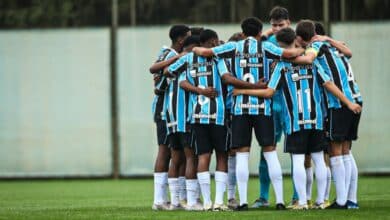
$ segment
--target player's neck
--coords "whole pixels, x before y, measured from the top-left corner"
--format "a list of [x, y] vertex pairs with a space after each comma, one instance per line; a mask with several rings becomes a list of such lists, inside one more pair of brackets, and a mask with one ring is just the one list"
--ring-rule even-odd
[[180, 53], [182, 51], [182, 47], [178, 44], [174, 43], [176, 44], [172, 44], [171, 47], [173, 49], [178, 53]]

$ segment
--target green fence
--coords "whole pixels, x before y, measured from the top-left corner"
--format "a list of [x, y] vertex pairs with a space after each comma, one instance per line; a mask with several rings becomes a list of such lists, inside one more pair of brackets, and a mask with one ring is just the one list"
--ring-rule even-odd
[[[7, 31], [0, 31], [0, 177], [79, 176], [108, 176], [111, 172], [110, 104], [109, 83], [109, 29], [71, 29], [55, 30]], [[152, 77], [148, 72], [148, 68], [155, 59], [161, 45], [169, 45], [168, 26], [155, 26], [153, 27], [121, 28], [118, 34], [118, 90], [120, 125], [120, 174], [126, 176], [152, 174], [157, 148], [154, 125], [151, 112], [152, 92]], [[390, 69], [390, 45], [385, 41], [390, 30], [390, 22], [382, 23], [354, 23], [332, 24], [333, 37], [347, 42], [353, 52], [352, 65], [364, 98], [364, 109], [359, 132], [359, 140], [352, 148], [361, 172], [390, 172], [390, 165], [386, 157], [390, 155], [389, 142], [389, 131], [390, 87], [386, 85], [390, 80], [388, 69]], [[207, 26], [216, 30], [222, 39], [227, 39], [231, 34], [240, 30], [239, 24], [229, 25]], [[250, 173], [257, 173], [257, 163], [259, 156], [259, 146], [253, 141], [250, 163]], [[290, 162], [289, 155], [282, 153], [282, 143], [277, 147], [284, 172], [289, 172]]]

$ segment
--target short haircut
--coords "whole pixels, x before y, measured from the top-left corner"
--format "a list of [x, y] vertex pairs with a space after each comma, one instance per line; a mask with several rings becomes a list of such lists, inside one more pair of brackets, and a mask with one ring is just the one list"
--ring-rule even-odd
[[321, 35], [326, 35], [326, 34], [323, 24], [319, 22], [315, 22], [315, 30], [316, 34]]
[[200, 33], [205, 29], [202, 27], [198, 27], [194, 26], [196, 27], [192, 27], [190, 28], [191, 32], [191, 35], [198, 35], [199, 37]]
[[270, 16], [270, 20], [276, 20], [274, 21], [283, 20], [289, 20], [289, 13], [287, 9], [283, 7], [277, 6], [276, 6], [270, 11], [269, 18]]
[[301, 20], [296, 26], [296, 35], [301, 37], [304, 41], [310, 41], [311, 39], [315, 34], [315, 29], [314, 22], [310, 20]]
[[289, 27], [287, 27], [282, 29], [276, 33], [276, 38], [278, 42], [281, 42], [288, 45], [291, 45], [294, 41], [296, 37], [295, 31]]
[[187, 32], [191, 31], [190, 30], [190, 28], [188, 26], [184, 25], [174, 25], [170, 28], [169, 35], [169, 36], [172, 41], [172, 42], [176, 42], [179, 37], [183, 37], [186, 36]]
[[192, 44], [199, 45], [200, 43], [200, 39], [198, 35], [192, 35], [188, 37], [187, 37], [184, 42], [183, 44], [183, 48], [188, 46]]
[[246, 36], [250, 36], [254, 37], [258, 35], [262, 30], [262, 23], [258, 18], [254, 17], [251, 17], [244, 19], [241, 24], [242, 31]]
[[244, 38], [243, 34], [241, 32], [237, 32], [233, 34], [228, 40], [229, 41], [236, 41], [234, 42], [239, 41], [244, 39]]
[[217, 33], [213, 30], [209, 29], [207, 29], [203, 30], [200, 34], [200, 43], [204, 43], [210, 40], [211, 39], [218, 39], [218, 37]]

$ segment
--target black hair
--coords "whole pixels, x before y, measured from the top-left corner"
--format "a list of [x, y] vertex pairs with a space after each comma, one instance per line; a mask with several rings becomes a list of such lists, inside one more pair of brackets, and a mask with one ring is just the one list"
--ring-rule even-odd
[[301, 37], [303, 41], [310, 41], [311, 39], [315, 34], [315, 27], [313, 21], [309, 20], [300, 20], [296, 26], [296, 35]]
[[241, 32], [237, 32], [233, 34], [228, 40], [229, 41], [233, 41], [237, 42], [235, 41], [239, 41], [243, 39], [244, 39], [244, 37], [242, 33]]
[[274, 21], [283, 20], [289, 20], [289, 13], [287, 9], [283, 7], [279, 6], [275, 6], [270, 12], [269, 16], [270, 18], [270, 20], [276, 20]]
[[319, 35], [326, 35], [326, 34], [323, 24], [319, 22], [315, 22], [314, 25], [315, 23], [315, 33]]
[[203, 30], [200, 34], [200, 43], [204, 43], [211, 39], [218, 39], [218, 35], [217, 34], [214, 30], [208, 29]]
[[195, 35], [190, 35], [192, 36], [187, 37], [184, 42], [183, 44], [183, 48], [188, 46], [192, 44], [200, 45], [198, 44], [200, 44], [200, 40], [199, 36]]
[[200, 33], [205, 29], [202, 27], [192, 27], [190, 28], [191, 32], [191, 35], [198, 35], [199, 37]]
[[170, 28], [169, 35], [169, 36], [173, 43], [177, 41], [179, 37], [185, 37], [188, 31], [189, 33], [190, 29], [188, 26], [184, 25], [174, 25]]
[[278, 42], [280, 42], [284, 43], [288, 45], [291, 45], [294, 41], [296, 37], [295, 31], [292, 29], [288, 27], [287, 27], [280, 30], [276, 33], [276, 38]]
[[251, 17], [244, 19], [241, 24], [242, 31], [246, 36], [250, 36], [254, 37], [258, 35], [262, 30], [262, 23], [258, 18], [254, 17]]

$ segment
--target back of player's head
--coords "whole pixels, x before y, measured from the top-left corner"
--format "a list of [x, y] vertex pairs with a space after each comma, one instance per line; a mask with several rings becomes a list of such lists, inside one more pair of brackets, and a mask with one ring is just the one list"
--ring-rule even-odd
[[192, 35], [188, 37], [187, 37], [184, 42], [183, 44], [183, 48], [184, 48], [193, 44], [194, 45], [199, 46], [200, 44], [200, 39], [198, 35]]
[[302, 40], [306, 41], [310, 41], [313, 36], [315, 35], [315, 26], [313, 22], [314, 21], [308, 20], [300, 20], [296, 26], [296, 35], [302, 38]]
[[243, 40], [244, 38], [243, 34], [241, 32], [237, 32], [233, 34], [228, 40], [229, 42], [232, 41], [236, 42], [237, 41]]
[[276, 20], [274, 21], [283, 20], [289, 20], [289, 13], [287, 9], [283, 7], [277, 6], [276, 6], [270, 11], [269, 18], [270, 16], [270, 20]]
[[200, 33], [205, 29], [202, 27], [198, 27], [194, 26], [196, 27], [192, 27], [190, 28], [191, 32], [191, 35], [198, 35], [199, 37]]
[[170, 29], [169, 34], [170, 40], [171, 38], [172, 42], [176, 42], [177, 41], [179, 37], [185, 37], [190, 30], [190, 28], [188, 26], [184, 25], [173, 25]]
[[244, 19], [241, 24], [242, 32], [243, 32], [245, 36], [250, 36], [254, 37], [258, 35], [262, 30], [262, 23], [258, 18], [254, 17], [250, 17], [245, 19]]
[[318, 22], [313, 23], [315, 24], [315, 33], [318, 35], [326, 35], [325, 29], [322, 23]]
[[287, 27], [282, 29], [276, 33], [276, 38], [278, 42], [281, 42], [287, 45], [291, 45], [294, 41], [296, 37], [295, 31], [289, 27]]
[[203, 44], [212, 39], [218, 39], [218, 37], [217, 33], [213, 30], [209, 29], [207, 29], [203, 30], [200, 34], [200, 43], [202, 43]]

